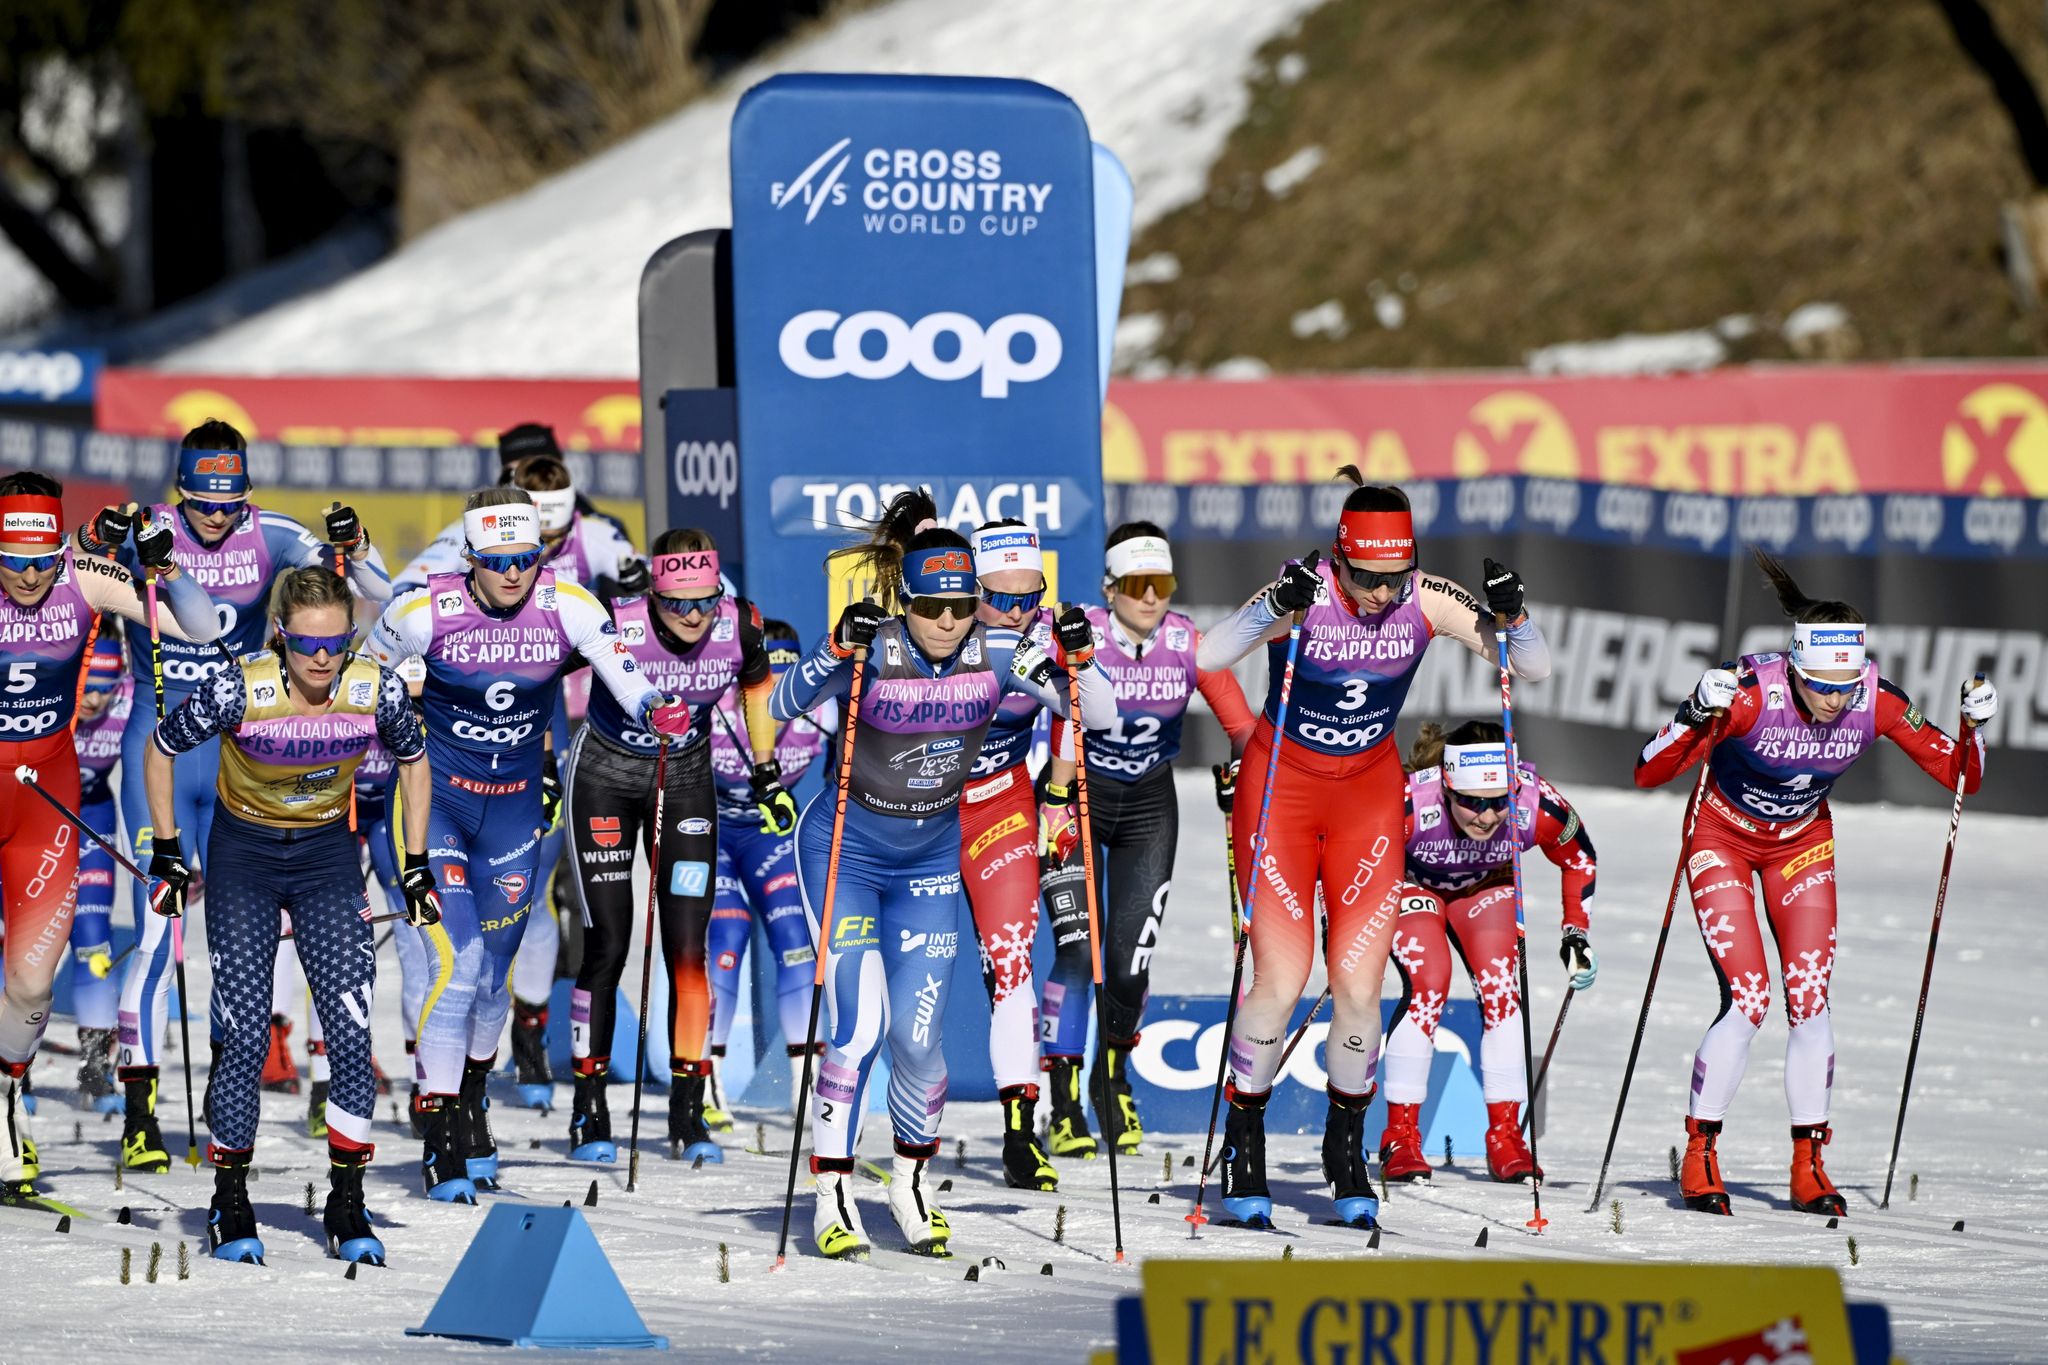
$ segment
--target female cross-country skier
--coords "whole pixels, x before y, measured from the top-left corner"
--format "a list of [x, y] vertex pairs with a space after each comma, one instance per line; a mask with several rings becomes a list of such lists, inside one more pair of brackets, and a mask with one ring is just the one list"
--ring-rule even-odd
[[[146, 696], [160, 664], [166, 712], [179, 705], [228, 660], [258, 650], [268, 635], [267, 606], [277, 576], [291, 568], [340, 565], [357, 592], [374, 603], [388, 600], [391, 589], [381, 560], [354, 511], [338, 504], [324, 516], [325, 543], [292, 518], [254, 504], [244, 436], [228, 422], [209, 420], [187, 432], [178, 453], [175, 488], [179, 501], [149, 507], [141, 521], [171, 530], [174, 561], [208, 593], [219, 616], [218, 644], [164, 639], [158, 660], [145, 635], [137, 634], [129, 653], [138, 695]], [[123, 1163], [131, 1169], [162, 1172], [169, 1164], [155, 1115], [159, 1056], [172, 974], [170, 937], [164, 917], [142, 913], [147, 899], [139, 886], [134, 900], [139, 945], [125, 972], [120, 1003], [119, 1076], [125, 1088]], [[210, 738], [178, 768], [175, 796], [178, 828], [193, 838], [192, 853], [202, 859], [214, 810], [218, 741]], [[121, 766], [121, 813], [139, 859], [154, 851], [143, 769], [152, 725], [131, 725], [125, 734]], [[115, 555], [138, 578], [143, 570], [136, 550], [122, 548], [132, 518], [103, 512], [80, 538], [88, 552]]]
[[[1756, 559], [1794, 625], [1789, 653], [1746, 656], [1735, 667], [1708, 669], [1673, 719], [1645, 746], [1634, 770], [1638, 787], [1667, 783], [1704, 757], [1710, 766], [1685, 862], [1691, 900], [1719, 983], [1720, 1011], [1699, 1045], [1693, 1068], [1680, 1187], [1687, 1206], [1710, 1213], [1732, 1212], [1718, 1163], [1717, 1140], [1770, 1002], [1768, 966], [1752, 887], [1759, 880], [1781, 968], [1788, 1024], [1785, 1088], [1791, 1122], [1790, 1199], [1799, 1210], [1840, 1217], [1848, 1206], [1823, 1167], [1836, 1058], [1828, 993], [1836, 953], [1837, 901], [1830, 789], [1879, 737], [1889, 738], [1942, 786], [1975, 792], [1982, 780], [1986, 749], [1980, 728], [1997, 713], [1996, 689], [1981, 677], [1962, 685], [1963, 744], [1943, 733], [1868, 659], [1865, 617], [1846, 602], [1808, 598], [1779, 560], [1758, 549]], [[1716, 737], [1717, 712], [1727, 716]]]
[[282, 913], [289, 913], [296, 951], [324, 1026], [333, 1079], [325, 1111], [331, 1180], [323, 1218], [330, 1256], [382, 1265], [385, 1252], [364, 1211], [362, 1175], [375, 1150], [371, 1129], [376, 1091], [370, 1032], [375, 976], [371, 913], [359, 870], [353, 774], [374, 737], [392, 754], [404, 807], [402, 890], [409, 923], [431, 926], [440, 914], [425, 851], [431, 781], [421, 725], [399, 676], [349, 648], [356, 637], [349, 586], [326, 567], [309, 567], [280, 574], [271, 599], [272, 645], [216, 672], [160, 724], [144, 764], [157, 843], [150, 870], [169, 890], [154, 903], [165, 916], [178, 915], [190, 870], [179, 855], [174, 759], [220, 737], [217, 805], [208, 840], [208, 942], [221, 1047], [208, 1088], [209, 1157], [216, 1175], [207, 1233], [214, 1257], [262, 1263], [263, 1248], [246, 1185], [256, 1135]]
[[[1333, 1184], [1340, 1219], [1366, 1226], [1376, 1217], [1363, 1146], [1363, 1121], [1374, 1092], [1380, 1022], [1378, 999], [1398, 905], [1404, 779], [1394, 738], [1395, 720], [1428, 643], [1441, 634], [1491, 659], [1495, 620], [1507, 621], [1509, 661], [1517, 676], [1537, 680], [1549, 674], [1549, 647], [1523, 612], [1523, 582], [1511, 570], [1487, 560], [1485, 604], [1448, 578], [1419, 572], [1408, 498], [1397, 488], [1369, 485], [1349, 466], [1339, 473], [1352, 481], [1327, 564], [1317, 555], [1286, 565], [1278, 579], [1210, 630], [1196, 659], [1203, 670], [1226, 669], [1261, 643], [1267, 645], [1270, 681], [1262, 716], [1245, 754], [1232, 827], [1238, 877], [1246, 889], [1252, 975], [1232, 1030], [1223, 1194], [1226, 1211], [1248, 1224], [1269, 1223], [1271, 1203], [1265, 1178], [1263, 1116], [1288, 1024], [1308, 976], [1315, 943], [1314, 899], [1320, 886], [1328, 920], [1325, 960], [1334, 1004], [1327, 1060], [1329, 1109], [1324, 1144], [1324, 1174]], [[1289, 623], [1295, 612], [1303, 616], [1291, 696], [1286, 687]], [[1265, 779], [1275, 744], [1281, 753], [1270, 792]], [[1269, 800], [1261, 858], [1253, 840]]]
[[427, 931], [436, 969], [418, 1030], [414, 1067], [427, 1134], [422, 1169], [426, 1190], [435, 1199], [473, 1202], [478, 1187], [495, 1188], [497, 1156], [484, 1107], [484, 1089], [509, 1012], [508, 975], [534, 899], [539, 838], [546, 824], [541, 786], [543, 746], [564, 664], [571, 652], [581, 654], [624, 709], [661, 733], [686, 733], [689, 707], [670, 704], [643, 678], [604, 608], [587, 590], [542, 568], [541, 530], [529, 493], [502, 485], [471, 494], [464, 514], [469, 570], [459, 574], [436, 574], [389, 605], [370, 637], [370, 651], [389, 668], [416, 654], [428, 663], [422, 702], [434, 779], [428, 850], [442, 904], [443, 922]]
[[[113, 1084], [113, 1050], [116, 1035], [118, 984], [110, 972], [114, 949], [112, 927], [116, 866], [109, 851], [87, 839], [79, 847], [78, 898], [71, 936], [73, 1001], [80, 1048], [79, 1098], [100, 1113], [120, 1112], [124, 1100]], [[124, 657], [120, 620], [103, 616], [86, 668], [73, 736], [79, 763], [81, 783], [79, 813], [92, 828], [114, 838], [118, 827], [118, 806], [113, 778], [132, 709], [134, 680]]]
[[[5, 988], [0, 1000], [0, 1203], [35, 1200], [38, 1163], [23, 1101], [26, 1074], [47, 1026], [52, 982], [76, 907], [81, 835], [45, 801], [21, 788], [17, 768], [34, 769], [39, 786], [74, 812], [79, 808], [82, 780], [72, 728], [96, 624], [104, 612], [139, 625], [149, 618], [142, 591], [128, 570], [112, 560], [67, 542], [61, 527], [61, 485], [42, 473], [20, 472], [0, 478], [0, 670], [9, 682], [0, 697], [0, 888], [5, 924]], [[174, 562], [170, 530], [158, 523], [136, 537], [141, 563], [161, 577], [171, 614], [162, 631], [189, 640], [217, 639], [222, 627], [203, 588]], [[102, 530], [118, 525], [126, 536], [129, 513], [100, 513]], [[100, 833], [114, 838], [112, 823]]]
[[[620, 598], [611, 609], [621, 642], [644, 681], [678, 701], [687, 723], [668, 740], [665, 761], [657, 756], [664, 740], [608, 693], [593, 690], [588, 717], [572, 744], [567, 764], [569, 842], [584, 926], [583, 953], [571, 1004], [575, 1094], [569, 1134], [572, 1158], [599, 1161], [616, 1159], [605, 1096], [618, 988], [639, 913], [631, 876], [635, 850], [646, 848], [651, 864], [670, 990], [668, 1030], [672, 1080], [668, 1135], [680, 1158], [722, 1161], [702, 1114], [710, 1065], [706, 1039], [712, 1004], [705, 957], [718, 841], [710, 753], [713, 705], [736, 684], [741, 692], [753, 741], [749, 785], [755, 808], [747, 818], [767, 835], [791, 833], [797, 807], [780, 782], [767, 704], [773, 681], [756, 610], [744, 599], [725, 595], [715, 545], [699, 530], [676, 527], [655, 540], [650, 597]], [[655, 829], [654, 780], [663, 761], [662, 828]]]
[[1496, 721], [1468, 721], [1447, 733], [1435, 724], [1425, 724], [1410, 756], [1405, 823], [1405, 879], [1391, 953], [1403, 981], [1403, 1002], [1386, 1046], [1387, 1125], [1381, 1143], [1383, 1177], [1396, 1182], [1430, 1179], [1418, 1118], [1428, 1092], [1435, 1033], [1450, 986], [1452, 948], [1463, 959], [1481, 1005], [1483, 1026], [1479, 1064], [1489, 1120], [1486, 1134], [1487, 1170], [1499, 1182], [1541, 1178], [1522, 1134], [1521, 1107], [1528, 1100], [1516, 955], [1518, 938], [1510, 850], [1538, 848], [1561, 871], [1563, 936], [1559, 951], [1577, 991], [1592, 987], [1599, 962], [1589, 943], [1588, 906], [1596, 876], [1595, 850], [1574, 808], [1526, 762], [1522, 762], [1518, 798], [1510, 782], [1503, 726]]
[[[904, 613], [893, 617], [869, 601], [849, 604], [831, 633], [775, 685], [773, 713], [784, 721], [851, 692], [857, 651], [865, 651], [861, 691], [850, 711], [852, 766], [839, 848], [832, 847], [839, 792], [830, 786], [807, 805], [798, 827], [798, 868], [807, 912], [816, 926], [831, 895], [830, 928], [812, 930], [825, 963], [827, 1041], [814, 1098], [815, 1242], [823, 1254], [837, 1258], [866, 1256], [868, 1245], [849, 1184], [867, 1077], [886, 1035], [890, 1053], [889, 1109], [896, 1156], [887, 1201], [912, 1251], [944, 1255], [950, 1228], [925, 1187], [947, 1089], [940, 1029], [958, 940], [962, 873], [959, 802], [973, 760], [1004, 696], [1021, 691], [1059, 715], [1067, 708], [1051, 658], [1028, 639], [974, 620], [978, 597], [972, 547], [960, 534], [939, 526], [929, 494], [912, 490], [891, 501], [854, 573], [872, 578], [884, 600], [900, 602]], [[1079, 675], [1086, 720], [1105, 727], [1114, 716], [1114, 695], [1091, 667], [1092, 640], [1085, 616], [1077, 608], [1060, 617], [1055, 635]]]
[[[1120, 712], [1114, 726], [1085, 736], [1091, 825], [1097, 843], [1108, 1037], [1098, 1041], [1090, 1094], [1105, 1137], [1123, 1152], [1136, 1152], [1143, 1133], [1128, 1080], [1128, 1059], [1138, 1040], [1149, 983], [1149, 968], [1167, 906], [1179, 826], [1172, 762], [1180, 750], [1183, 721], [1191, 697], [1199, 690], [1230, 740], [1235, 762], [1255, 725], [1239, 683], [1230, 671], [1204, 671], [1195, 663], [1202, 636], [1188, 617], [1169, 608], [1176, 587], [1172, 551], [1161, 527], [1138, 520], [1112, 530], [1105, 546], [1104, 605], [1085, 608], [1095, 637], [1095, 663], [1113, 684]], [[1044, 992], [1045, 1065], [1053, 1094], [1049, 1144], [1054, 1155], [1092, 1156], [1097, 1149], [1079, 1097], [1079, 1077], [1089, 1025], [1092, 963], [1086, 931], [1086, 907], [1071, 761], [1054, 757], [1045, 783], [1044, 818], [1049, 866], [1045, 891], [1058, 954]]]

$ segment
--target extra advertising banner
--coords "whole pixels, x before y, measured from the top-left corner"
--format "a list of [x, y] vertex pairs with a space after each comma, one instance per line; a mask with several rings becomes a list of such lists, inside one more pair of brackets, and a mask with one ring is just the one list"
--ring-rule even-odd
[[921, 484], [933, 489], [943, 522], [964, 532], [982, 521], [1011, 515], [1037, 527], [1072, 582], [1100, 578], [1102, 522], [1093, 149], [1080, 110], [1061, 94], [1030, 82], [956, 78], [804, 75], [772, 77], [743, 96], [732, 125], [733, 251], [743, 519], [748, 547], [776, 546], [795, 592], [756, 580], [752, 590], [789, 611], [808, 636], [825, 626], [824, 554], [852, 540], [897, 490]]

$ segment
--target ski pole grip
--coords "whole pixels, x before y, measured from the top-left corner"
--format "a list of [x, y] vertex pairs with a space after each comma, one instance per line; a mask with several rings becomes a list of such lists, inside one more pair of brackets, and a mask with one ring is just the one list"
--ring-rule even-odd
[[38, 773], [33, 767], [24, 764], [16, 767], [14, 774], [17, 781], [23, 785], [32, 785], [36, 783], [38, 778]]

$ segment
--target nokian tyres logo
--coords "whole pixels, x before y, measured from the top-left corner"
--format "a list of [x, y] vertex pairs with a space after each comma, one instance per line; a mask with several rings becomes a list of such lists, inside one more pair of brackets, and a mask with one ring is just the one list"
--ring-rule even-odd
[[[1049, 319], [1030, 313], [1008, 313], [984, 327], [972, 317], [959, 312], [936, 312], [911, 322], [887, 311], [865, 310], [846, 315], [822, 308], [796, 313], [781, 329], [777, 350], [787, 370], [807, 379], [851, 378], [874, 381], [893, 379], [909, 368], [934, 381], [951, 382], [978, 376], [983, 398], [1006, 398], [1012, 384], [1035, 383], [1056, 371], [1065, 349], [1059, 330]], [[821, 354], [817, 337], [830, 334]], [[1021, 339], [1027, 344], [1021, 357], [1016, 343]]]
[[[996, 149], [871, 147], [855, 155], [852, 137], [838, 138], [788, 180], [770, 182], [770, 205], [779, 211], [801, 206], [805, 225], [815, 223], [825, 209], [859, 205], [861, 228], [869, 234], [1023, 236], [1036, 230], [1052, 199], [1052, 182], [1006, 179], [1002, 153]], [[849, 185], [849, 171], [858, 183]]]

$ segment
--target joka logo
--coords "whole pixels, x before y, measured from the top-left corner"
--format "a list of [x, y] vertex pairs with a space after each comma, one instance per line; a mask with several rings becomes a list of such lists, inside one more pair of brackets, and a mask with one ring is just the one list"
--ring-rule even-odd
[[711, 873], [710, 864], [704, 861], [678, 861], [672, 865], [670, 894], [694, 897], [703, 895], [709, 886]]
[[493, 878], [494, 883], [504, 895], [508, 903], [516, 906], [524, 900], [529, 880], [526, 874], [518, 871], [499, 875]]
[[592, 841], [598, 848], [614, 848], [622, 842], [621, 823], [619, 817], [590, 817], [589, 824]]
[[[803, 169], [794, 180], [786, 184], [775, 182], [770, 185], [772, 206], [779, 209], [799, 200], [807, 205], [804, 222], [811, 223], [827, 203], [842, 205], [847, 201], [848, 191], [841, 181], [852, 157], [846, 150], [852, 139], [841, 138]], [[824, 169], [829, 161], [833, 162], [828, 171]]]

